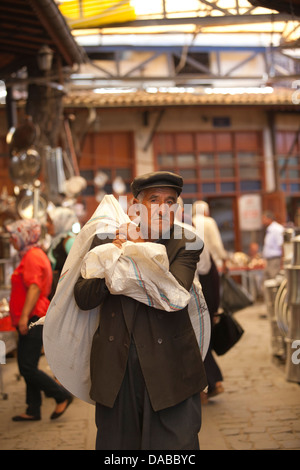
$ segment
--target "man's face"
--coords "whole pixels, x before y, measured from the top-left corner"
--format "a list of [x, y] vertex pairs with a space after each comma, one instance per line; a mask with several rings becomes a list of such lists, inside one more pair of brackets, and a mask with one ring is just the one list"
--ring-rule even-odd
[[168, 232], [173, 225], [177, 206], [177, 192], [171, 188], [151, 188], [144, 190], [144, 196], [142, 202], [140, 213], [140, 227], [145, 239], [152, 240], [156, 240], [162, 237], [163, 234]]
[[272, 220], [268, 218], [264, 213], [262, 216], [262, 223], [264, 227], [268, 227], [271, 224]]

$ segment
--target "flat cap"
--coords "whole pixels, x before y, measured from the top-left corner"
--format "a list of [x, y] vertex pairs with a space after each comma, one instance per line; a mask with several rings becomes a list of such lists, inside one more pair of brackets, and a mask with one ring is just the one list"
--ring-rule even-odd
[[145, 189], [153, 188], [168, 187], [175, 189], [179, 197], [182, 190], [183, 184], [183, 178], [179, 175], [166, 171], [158, 171], [156, 172], [148, 173], [135, 178], [131, 184], [131, 189], [134, 197], [137, 197], [138, 194]]

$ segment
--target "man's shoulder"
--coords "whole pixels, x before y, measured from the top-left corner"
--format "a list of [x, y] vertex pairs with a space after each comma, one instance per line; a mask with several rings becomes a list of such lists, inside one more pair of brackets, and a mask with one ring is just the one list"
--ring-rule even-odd
[[270, 230], [273, 230], [274, 232], [283, 233], [285, 229], [284, 226], [275, 221], [273, 221], [270, 225]]

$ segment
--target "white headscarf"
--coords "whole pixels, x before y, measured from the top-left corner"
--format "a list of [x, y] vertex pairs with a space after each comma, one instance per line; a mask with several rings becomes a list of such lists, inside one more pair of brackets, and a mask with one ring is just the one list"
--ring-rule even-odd
[[60, 241], [68, 236], [72, 233], [72, 228], [75, 223], [78, 223], [78, 219], [75, 213], [71, 209], [64, 207], [57, 207], [48, 212], [54, 226], [54, 236], [51, 242], [50, 248], [48, 252], [48, 256], [50, 260], [52, 265], [55, 266], [56, 262], [55, 258], [53, 256], [53, 251], [60, 242]]

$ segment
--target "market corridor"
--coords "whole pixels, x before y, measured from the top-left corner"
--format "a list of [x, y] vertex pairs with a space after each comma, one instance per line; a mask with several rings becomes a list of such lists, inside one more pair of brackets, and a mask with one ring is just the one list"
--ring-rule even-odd
[[[246, 331], [239, 343], [225, 355], [217, 358], [223, 374], [225, 392], [209, 401], [208, 405], [203, 406], [203, 423], [199, 437], [201, 450], [300, 450], [300, 385], [286, 381], [284, 365], [275, 362], [271, 355], [270, 328], [264, 304], [257, 304], [237, 313], [236, 317]], [[61, 418], [55, 421], [50, 421], [50, 415], [55, 407], [52, 399], [44, 398], [42, 410], [42, 420], [30, 423], [16, 423], [11, 420], [12, 416], [24, 411], [25, 388], [23, 380], [19, 380], [16, 358], [7, 358], [7, 364], [2, 365], [3, 386], [8, 399], [0, 399], [0, 450], [93, 450], [95, 440], [94, 407], [76, 399]], [[50, 373], [44, 355], [39, 366]]]

